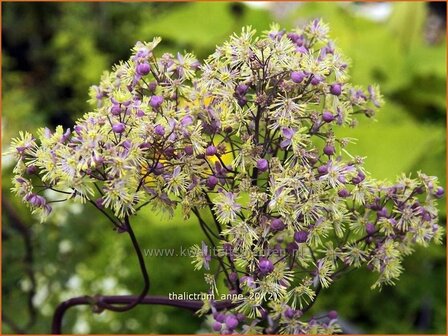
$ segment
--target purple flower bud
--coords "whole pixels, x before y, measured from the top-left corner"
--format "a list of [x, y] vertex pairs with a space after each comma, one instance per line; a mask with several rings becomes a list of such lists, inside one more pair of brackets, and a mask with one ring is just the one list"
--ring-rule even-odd
[[239, 322], [243, 322], [246, 318], [246, 316], [244, 314], [240, 313], [239, 312], [236, 316], [236, 317]]
[[223, 243], [222, 246], [223, 247], [223, 251], [227, 254], [231, 254], [233, 250], [233, 248], [232, 244], [228, 243]]
[[208, 176], [206, 183], [207, 187], [212, 190], [218, 183], [218, 179], [214, 176], [213, 175], [209, 177]]
[[[20, 177], [19, 177], [15, 179], [17, 183], [18, 182], [20, 184], [26, 183], [26, 180], [24, 178]], [[25, 199], [27, 200], [26, 197]]]
[[292, 42], [296, 43], [299, 38], [299, 35], [296, 33], [288, 33], [287, 36]]
[[262, 319], [266, 319], [268, 316], [268, 312], [265, 308], [261, 307], [259, 309], [260, 314]]
[[291, 80], [295, 83], [301, 83], [304, 79], [306, 76], [304, 72], [300, 71], [292, 71], [290, 77], [291, 75]]
[[118, 133], [123, 133], [125, 129], [125, 124], [123, 123], [118, 123], [114, 125], [113, 126], [112, 128], [113, 132]]
[[436, 198], [442, 198], [444, 194], [444, 189], [442, 187], [438, 187], [434, 195], [435, 195]]
[[257, 166], [258, 170], [261, 170], [259, 171], [264, 172], [268, 170], [269, 164], [268, 166], [268, 161], [265, 159], [259, 159], [257, 162]]
[[335, 310], [331, 310], [333, 311], [328, 312], [327, 317], [328, 315], [328, 318], [332, 320], [337, 319], [338, 315], [338, 314]]
[[272, 231], [281, 231], [285, 228], [285, 224], [284, 223], [281, 219], [277, 218], [275, 218], [271, 220], [270, 227]]
[[395, 218], [390, 218], [389, 221], [394, 227], [397, 225], [397, 222]]
[[231, 272], [229, 275], [229, 279], [231, 282], [235, 282], [238, 278], [238, 276], [236, 272]]
[[217, 312], [213, 314], [215, 320], [221, 323], [224, 323], [225, 319], [225, 315], [222, 313]]
[[184, 151], [187, 155], [192, 155], [193, 153], [193, 147], [189, 145], [187, 146], [185, 146]]
[[345, 198], [350, 196], [350, 192], [346, 189], [344, 189], [346, 188], [342, 189], [338, 191], [338, 195], [343, 198]]
[[371, 234], [375, 233], [376, 229], [374, 224], [370, 222], [369, 221], [366, 225], [366, 231], [368, 235], [373, 235]]
[[213, 330], [217, 332], [221, 331], [222, 325], [220, 322], [215, 321], [213, 324]]
[[414, 210], [418, 210], [416, 209], [420, 210], [419, 208], [421, 204], [420, 203], [418, 200], [414, 202], [411, 206], [411, 208]]
[[422, 186], [418, 186], [420, 187], [416, 187], [414, 190], [416, 194], [423, 194], [424, 192], [424, 190]]
[[69, 139], [71, 132], [69, 127], [61, 137], [60, 142], [62, 143], [66, 142]]
[[79, 135], [83, 134], [82, 133], [82, 129], [83, 130], [81, 126], [77, 125], [74, 126], [74, 131]]
[[363, 174], [361, 171], [359, 171], [357, 176], [352, 179], [352, 183], [354, 184], [358, 184], [362, 182], [365, 178], [364, 172]]
[[272, 262], [269, 259], [265, 258], [261, 258], [259, 262], [259, 269], [262, 274], [267, 274], [273, 271], [274, 267]]
[[140, 143], [139, 148], [144, 149], [142, 150], [148, 149], [152, 146], [150, 145], [152, 144], [145, 142], [141, 144]]
[[324, 154], [328, 155], [329, 156], [334, 155], [336, 151], [335, 152], [335, 147], [333, 145], [329, 144], [327, 144], [324, 148], [323, 150]]
[[320, 49], [320, 53], [318, 59], [320, 62], [321, 60], [322, 62], [323, 58], [324, 60], [327, 54], [327, 48], [325, 47]]
[[149, 83], [148, 88], [149, 90], [153, 92], [155, 91], [157, 87], [157, 82], [155, 81], [153, 81]]
[[239, 97], [238, 96], [237, 101], [239, 105], [239, 106], [243, 107], [245, 104], [246, 106], [247, 100], [245, 97]]
[[327, 55], [328, 54], [334, 54], [334, 46], [332, 42], [329, 42], [325, 47]]
[[290, 139], [288, 140], [292, 139], [292, 138], [296, 132], [294, 129], [288, 128], [282, 128], [282, 132], [283, 136], [285, 139]]
[[322, 78], [318, 75], [313, 75], [311, 81], [310, 80], [311, 85], [315, 86], [322, 82]]
[[423, 210], [421, 214], [421, 216], [423, 220], [428, 222], [431, 221], [432, 218], [429, 212], [425, 210]]
[[342, 90], [342, 85], [339, 83], [332, 83], [330, 87], [330, 92], [332, 95], [339, 96], [341, 94]]
[[132, 143], [131, 141], [127, 139], [128, 140], [123, 141], [122, 146], [127, 149], [130, 149], [132, 147]]
[[308, 50], [305, 46], [301, 45], [302, 46], [298, 46], [296, 49], [296, 52], [303, 54], [307, 53], [308, 51]]
[[94, 154], [93, 158], [93, 162], [97, 165], [102, 165], [104, 162], [104, 157], [100, 156], [101, 155]]
[[122, 110], [120, 106], [118, 105], [120, 104], [114, 104], [111, 108], [110, 112], [111, 112], [112, 115], [118, 115], [120, 114]]
[[362, 182], [360, 178], [356, 176], [356, 178], [355, 176], [352, 180], [352, 183], [356, 185]]
[[26, 168], [26, 172], [28, 175], [32, 175], [36, 173], [38, 169], [37, 168], [35, 165], [31, 165]]
[[274, 40], [280, 40], [283, 35], [284, 35], [285, 31], [283, 30], [275, 33], [269, 33], [269, 37]]
[[382, 207], [377, 213], [378, 218], [384, 217], [388, 217], [388, 212], [386, 207]]
[[165, 132], [165, 128], [161, 125], [159, 124], [155, 126], [154, 131], [156, 134], [160, 136], [164, 136]]
[[206, 155], [208, 156], [212, 156], [217, 154], [217, 148], [215, 146], [211, 145], [206, 148]]
[[317, 163], [318, 162], [318, 158], [316, 154], [312, 152], [309, 152], [306, 156], [307, 160], [310, 165], [313, 165]]
[[165, 157], [170, 158], [172, 158], [174, 155], [175, 150], [174, 149], [172, 146], [169, 147], [164, 150], [164, 153]]
[[233, 330], [238, 326], [239, 322], [236, 317], [232, 314], [228, 316], [227, 316], [225, 320], [225, 323], [228, 328], [232, 330]]
[[150, 71], [150, 67], [149, 63], [144, 62], [146, 63], [141, 63], [137, 65], [137, 69], [136, 70], [137, 74], [142, 75], [142, 76], [147, 75]]
[[193, 118], [189, 115], [184, 116], [181, 120], [182, 127], [183, 126], [187, 126], [192, 124], [193, 122]]
[[289, 319], [293, 318], [295, 314], [295, 312], [292, 308], [288, 307], [284, 312], [284, 316]]
[[347, 183], [346, 177], [343, 175], [338, 175], [337, 180], [342, 183], [344, 184]]
[[246, 94], [248, 90], [248, 86], [244, 84], [239, 84], [236, 88], [236, 92], [237, 94], [242, 96]]
[[287, 245], [286, 250], [288, 254], [292, 254], [296, 252], [298, 250], [298, 246], [296, 242], [292, 242], [288, 244]]
[[322, 120], [329, 123], [330, 122], [334, 120], [335, 118], [335, 117], [332, 113], [328, 111], [324, 111], [322, 116]]
[[45, 203], [45, 199], [41, 196], [37, 195], [35, 195], [30, 199], [30, 203], [35, 206], [38, 207], [44, 206], [46, 202]]
[[163, 163], [159, 162], [156, 165], [155, 169], [154, 167], [154, 173], [155, 175], [159, 175], [163, 174], [164, 170], [164, 166]]
[[303, 230], [301, 231], [295, 232], [294, 236], [294, 240], [298, 243], [302, 243], [306, 242], [306, 241], [308, 237], [308, 232]]
[[151, 96], [150, 101], [149, 103], [151, 107], [155, 108], [159, 108], [162, 104], [164, 100], [165, 99], [161, 96]]
[[191, 62], [191, 67], [193, 70], [197, 70], [199, 69], [201, 65], [200, 61], [196, 60], [192, 63]]
[[321, 165], [323, 166], [319, 166], [317, 169], [317, 170], [320, 175], [324, 175], [328, 173], [328, 169], [327, 165]]
[[32, 194], [30, 198], [29, 199], [29, 203], [34, 206], [37, 207], [41, 207], [45, 206], [46, 202], [45, 198], [41, 196], [36, 194]]
[[305, 39], [303, 35], [299, 35], [295, 43], [296, 43], [296, 46], [300, 46], [299, 47], [304, 45], [305, 41]]
[[52, 208], [49, 204], [45, 204], [44, 207], [44, 209], [47, 215], [51, 213], [52, 212]]
[[125, 110], [125, 115], [129, 116], [130, 114], [131, 116], [132, 108], [131, 107], [127, 107]]
[[250, 276], [244, 276], [240, 278], [240, 282], [241, 284], [245, 284], [249, 287], [253, 288], [255, 286], [254, 279]]

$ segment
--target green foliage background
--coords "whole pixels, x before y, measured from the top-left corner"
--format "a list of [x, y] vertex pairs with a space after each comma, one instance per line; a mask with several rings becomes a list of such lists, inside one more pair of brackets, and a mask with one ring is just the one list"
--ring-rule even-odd
[[[200, 58], [204, 58], [230, 34], [249, 24], [261, 32], [275, 19], [269, 11], [235, 3], [2, 3], [3, 47], [2, 148], [6, 149], [11, 138], [21, 129], [32, 131], [45, 125], [70, 127], [88, 108], [86, 101], [89, 86], [98, 82], [102, 72], [121, 59], [127, 59], [131, 48], [137, 40], [148, 40], [160, 35], [164, 40], [160, 52], [192, 51]], [[446, 41], [431, 46], [422, 38], [427, 9], [423, 3], [395, 3], [391, 17], [385, 22], [379, 23], [354, 15], [350, 5], [327, 3], [307, 3], [284, 14], [280, 22], [286, 28], [315, 17], [322, 17], [330, 26], [338, 45], [351, 60], [352, 81], [363, 86], [375, 82], [380, 84], [387, 103], [374, 122], [365, 119], [358, 128], [343, 130], [344, 135], [359, 139], [350, 151], [367, 157], [366, 166], [375, 178], [393, 179], [398, 173], [422, 171], [439, 177], [445, 186]], [[3, 157], [3, 198], [29, 230], [34, 252], [33, 270], [37, 281], [37, 292], [34, 298], [37, 314], [37, 321], [26, 333], [48, 333], [54, 308], [60, 301], [76, 295], [136, 293], [140, 290], [141, 280], [128, 238], [113, 232], [107, 222], [90, 209], [73, 206], [57, 208], [50, 222], [40, 225], [10, 192], [11, 167], [7, 157]], [[419, 250], [405, 261], [406, 270], [397, 286], [379, 292], [369, 290], [374, 278], [363, 270], [351, 273], [321, 295], [311, 314], [334, 309], [358, 331], [366, 333], [446, 333], [445, 245]], [[203, 328], [201, 320], [187, 312], [157, 306], [141, 306], [122, 314], [109, 313], [93, 314], [87, 307], [71, 309], [65, 318], [64, 331], [74, 333], [194, 333]], [[11, 212], [2, 208], [2, 294], [3, 312], [21, 327], [28, 318], [26, 299], [31, 282], [26, 275], [27, 265], [23, 261], [25, 251], [22, 236], [14, 229]], [[189, 247], [203, 238], [194, 219], [184, 221], [178, 213], [171, 220], [154, 214], [149, 208], [133, 225], [143, 248], [168, 248]], [[152, 284], [151, 294], [198, 292], [205, 288], [200, 272], [195, 272], [188, 258], [147, 257]], [[440, 201], [441, 223], [446, 221], [445, 201]], [[14, 332], [4, 322], [2, 333]]]

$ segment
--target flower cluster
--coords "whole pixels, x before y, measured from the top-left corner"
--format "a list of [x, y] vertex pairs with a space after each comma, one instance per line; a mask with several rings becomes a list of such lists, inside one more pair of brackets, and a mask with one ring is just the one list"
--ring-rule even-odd
[[187, 97], [192, 90], [189, 84], [199, 64], [190, 54], [174, 56], [167, 54], [156, 60], [152, 52], [161, 39], [156, 39], [150, 43], [138, 43], [134, 49], [134, 55], [130, 61], [117, 65], [113, 72], [104, 74], [100, 85], [92, 88], [92, 101], [96, 106], [93, 112], [87, 113], [76, 123], [73, 131], [64, 131], [59, 126], [54, 133], [47, 129], [39, 130], [37, 139], [27, 133], [22, 133], [19, 138], [13, 140], [11, 151], [18, 161], [15, 169], [14, 190], [35, 211], [39, 212], [43, 219], [52, 211], [49, 203], [40, 195], [38, 201], [32, 196], [35, 189], [40, 193], [47, 189], [59, 191], [68, 199], [75, 199], [84, 202], [88, 201], [103, 210], [110, 210], [112, 215], [120, 219], [135, 213], [138, 208], [150, 201], [158, 208], [172, 210], [176, 204], [175, 198], [186, 193], [187, 189], [194, 194], [199, 193], [199, 185], [205, 171], [202, 166], [206, 163], [195, 156], [205, 151], [201, 135], [202, 125], [198, 120], [194, 120], [187, 111]]
[[[108, 216], [118, 229], [122, 229], [122, 220], [136, 214], [145, 204], [169, 211], [180, 205], [186, 217], [195, 214], [208, 240], [198, 249], [193, 262], [197, 268], [217, 268], [216, 273], [204, 275], [212, 293], [218, 290], [217, 282], [223, 279], [228, 292], [240, 295], [226, 311], [216, 311], [213, 301], [204, 303], [203, 313], [212, 312], [212, 329], [222, 333], [333, 333], [339, 331], [334, 310], [325, 316], [304, 319], [304, 315], [311, 307], [320, 291], [349, 269], [363, 267], [379, 275], [372, 288], [394, 283], [402, 271], [401, 260], [417, 246], [440, 241], [444, 231], [438, 224], [436, 200], [445, 194], [435, 178], [420, 173], [414, 178], [402, 174], [394, 183], [374, 180], [363, 167], [363, 158], [351, 156], [346, 149], [351, 139], [337, 137], [337, 127], [355, 127], [357, 114], [371, 118], [383, 102], [377, 86], [369, 86], [366, 90], [348, 83], [347, 62], [328, 35], [329, 28], [320, 20], [314, 20], [304, 27], [287, 32], [274, 25], [259, 38], [250, 27], [231, 37], [201, 64], [191, 54], [155, 56], [154, 50], [160, 40], [137, 44], [129, 61], [120, 63], [91, 90], [92, 111], [77, 122], [73, 131], [57, 128], [55, 132], [45, 129], [39, 131], [37, 139], [25, 132], [14, 140], [11, 151], [17, 159], [14, 191], [44, 219], [51, 211], [51, 201], [40, 195], [46, 188], [58, 191], [67, 199], [90, 203]], [[212, 249], [220, 250], [219, 256], [210, 254]]]

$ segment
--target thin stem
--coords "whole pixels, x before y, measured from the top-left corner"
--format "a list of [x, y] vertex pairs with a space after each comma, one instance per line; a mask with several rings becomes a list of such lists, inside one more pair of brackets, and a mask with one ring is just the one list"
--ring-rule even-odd
[[[82, 305], [89, 305], [96, 304], [99, 300], [110, 305], [117, 304], [130, 304], [136, 301], [139, 297], [128, 295], [124, 295], [122, 296], [102, 296], [98, 297], [82, 296], [72, 298], [59, 304], [54, 314], [52, 322], [52, 334], [62, 334], [62, 323], [64, 315], [69, 308]], [[184, 309], [192, 311], [196, 311], [202, 308], [203, 305], [203, 301], [197, 300], [175, 300], [162, 296], [146, 296], [140, 300], [139, 304], [150, 305], [165, 305]], [[214, 301], [214, 307], [218, 311], [236, 306], [230, 300]]]
[[[316, 294], [313, 301], [311, 301], [309, 305], [302, 310], [303, 314], [304, 313], [311, 309], [314, 304], [317, 300], [317, 298], [322, 289], [322, 287], [320, 283], [318, 283], [315, 293]], [[347, 270], [349, 267], [350, 266], [346, 265], [340, 269], [332, 274], [330, 277], [333, 279], [335, 279]]]
[[[148, 273], [144, 262], [144, 258], [128, 217], [126, 216], [124, 221], [125, 225], [124, 229], [129, 234], [135, 251], [137, 255], [139, 264], [144, 281], [144, 287], [140, 295], [136, 296], [94, 296], [96, 297], [84, 296], [70, 299], [61, 303], [56, 309], [53, 316], [52, 329], [52, 334], [60, 334], [62, 331], [62, 323], [63, 317], [67, 309], [73, 306], [80, 305], [93, 305], [97, 311], [101, 311], [105, 309], [117, 312], [124, 312], [133, 308], [142, 302], [147, 304], [152, 303], [157, 303], [151, 300], [144, 302], [147, 294], [150, 288], [150, 282]], [[122, 305], [126, 306], [115, 306], [115, 304]]]
[[211, 213], [215, 223], [218, 230], [219, 235], [221, 235], [222, 229], [221, 225], [217, 219], [217, 218], [213, 210], [213, 204], [208, 193], [204, 193], [204, 195], [207, 201], [207, 204]]
[[[196, 209], [191, 210], [193, 211], [193, 212], [196, 216], [197, 217], [200, 224], [202, 230], [205, 234], [207, 237], [215, 252], [217, 249], [215, 243], [214, 244], [213, 240], [205, 228], [204, 225], [206, 226], [205, 222], [200, 215], [198, 210]], [[227, 270], [223, 262], [222, 257], [221, 259], [218, 255], [217, 258], [217, 259], [223, 270], [226, 276], [226, 278], [230, 285], [230, 283], [231, 283], [229, 275]]]
[[321, 291], [322, 287], [320, 283], [319, 283], [315, 292], [315, 296], [313, 301], [311, 301], [309, 305], [302, 310], [302, 313], [306, 313], [309, 309], [310, 310], [317, 300], [317, 298]]
[[117, 312], [122, 312], [127, 311], [133, 308], [141, 302], [148, 292], [150, 288], [150, 281], [148, 272], [145, 264], [143, 255], [129, 220], [129, 217], [125, 216], [125, 228], [129, 235], [131, 239], [135, 252], [136, 252], [140, 268], [144, 281], [144, 287], [141, 292], [139, 296], [132, 302], [127, 303], [126, 306], [120, 307], [116, 307], [109, 304], [100, 300], [98, 301], [98, 305], [102, 308], [110, 310]]
[[94, 202], [95, 201], [89, 200], [90, 203], [97, 209], [102, 213], [112, 222], [115, 227], [121, 230], [124, 230], [123, 226], [115, 222], [115, 220], [105, 211]]

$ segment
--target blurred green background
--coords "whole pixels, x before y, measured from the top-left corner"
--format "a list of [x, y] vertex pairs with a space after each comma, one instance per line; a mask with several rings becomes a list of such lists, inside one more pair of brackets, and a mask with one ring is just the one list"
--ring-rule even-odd
[[[393, 179], [401, 172], [423, 171], [439, 177], [442, 185], [446, 185], [445, 166], [446, 72], [445, 3], [434, 4], [416, 3], [320, 3], [275, 3], [252, 5], [235, 3], [2, 3], [3, 64], [2, 93], [2, 150], [20, 130], [33, 131], [45, 125], [71, 127], [76, 119], [88, 110], [87, 95], [89, 86], [98, 83], [101, 74], [119, 60], [128, 58], [130, 49], [137, 40], [151, 40], [153, 36], [161, 36], [164, 42], [158, 52], [193, 51], [201, 60], [233, 32], [239, 32], [242, 26], [251, 25], [259, 31], [267, 30], [271, 22], [278, 22], [287, 29], [319, 16], [330, 24], [332, 37], [351, 60], [352, 82], [365, 86], [371, 83], [379, 83], [387, 103], [377, 116], [377, 121], [362, 120], [358, 128], [343, 130], [342, 134], [359, 139], [350, 151], [367, 157], [366, 165], [373, 177]], [[73, 205], [56, 208], [49, 222], [40, 225], [10, 192], [11, 161], [3, 156], [2, 273], [3, 333], [49, 333], [53, 309], [60, 301], [77, 295], [137, 293], [141, 288], [141, 279], [128, 237], [114, 233], [107, 222], [91, 209]], [[419, 250], [404, 262], [406, 270], [396, 287], [384, 288], [382, 292], [369, 290], [374, 278], [363, 269], [351, 273], [321, 295], [312, 314], [335, 308], [343, 320], [347, 332], [370, 333], [446, 333], [445, 246], [437, 246]], [[65, 317], [64, 331], [72, 333], [195, 333], [205, 329], [200, 319], [187, 312], [171, 308], [141, 305], [130, 312], [93, 314], [87, 307], [71, 309]], [[133, 225], [143, 248], [172, 248], [200, 243], [202, 235], [195, 220], [183, 221], [178, 212], [172, 220], [155, 216], [148, 209]], [[146, 259], [152, 282], [151, 294], [166, 295], [171, 292], [198, 292], [205, 289], [202, 272], [195, 272], [188, 258], [150, 257]], [[440, 203], [440, 222], [446, 222], [446, 210], [443, 199]], [[33, 315], [30, 326], [21, 331]], [[33, 302], [33, 309], [29, 309], [28, 300]]]

